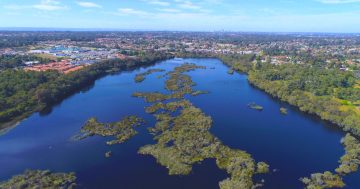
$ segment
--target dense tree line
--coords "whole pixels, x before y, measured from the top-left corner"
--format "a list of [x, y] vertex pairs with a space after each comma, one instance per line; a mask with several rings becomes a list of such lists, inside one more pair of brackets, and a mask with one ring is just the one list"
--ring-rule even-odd
[[356, 101], [360, 100], [360, 90], [354, 87], [356, 83], [356, 79], [351, 72], [347, 72], [341, 71], [337, 69], [323, 69], [315, 67], [300, 65], [293, 64], [289, 64], [277, 66], [273, 66], [269, 64], [263, 64], [261, 69], [256, 70], [252, 73], [258, 78], [262, 80], [275, 81], [286, 81], [287, 87], [287, 91], [301, 90], [310, 92], [318, 96], [330, 95], [342, 99], [352, 101]]
[[34, 109], [38, 105], [35, 94], [36, 88], [42, 84], [51, 82], [55, 80], [60, 77], [59, 73], [55, 72], [27, 72], [20, 70], [7, 69], [7, 70], [0, 72], [0, 122], [9, 121], [13, 117], [19, 115], [24, 112], [28, 112]]
[[91, 84], [100, 77], [110, 73], [115, 73], [121, 71], [134, 69], [141, 66], [149, 65], [160, 60], [170, 58], [170, 56], [166, 54], [154, 53], [149, 53], [136, 59], [130, 59], [126, 60], [114, 59], [104, 61], [87, 67], [81, 70], [64, 75], [54, 71], [42, 72], [26, 72], [22, 70], [18, 70], [8, 69], [0, 72], [0, 122], [5, 122], [10, 121], [17, 117], [22, 116], [35, 111], [39, 111], [55, 103], [60, 101], [70, 95]]

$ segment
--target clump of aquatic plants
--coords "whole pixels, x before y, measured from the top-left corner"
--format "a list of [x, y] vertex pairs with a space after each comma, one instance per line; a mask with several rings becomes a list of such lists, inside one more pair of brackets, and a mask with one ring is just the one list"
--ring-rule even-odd
[[340, 176], [336, 174], [334, 174], [328, 171], [327, 171], [323, 173], [318, 173], [312, 174], [310, 178], [301, 178], [301, 181], [306, 185], [306, 189], [316, 189], [335, 188], [341, 188], [345, 186], [345, 184]]
[[159, 92], [145, 93], [140, 92], [136, 92], [132, 94], [133, 97], [142, 98], [144, 98], [146, 102], [150, 102], [150, 103], [154, 102], [163, 101], [170, 99], [172, 97], [169, 95], [163, 94]]
[[112, 156], [112, 151], [109, 151], [105, 153], [105, 157], [108, 158]]
[[166, 81], [165, 85], [167, 90], [172, 91], [174, 91], [182, 89], [189, 89], [196, 84], [192, 81], [192, 80], [190, 76], [182, 74], [183, 73], [177, 72], [173, 72], [169, 74], [170, 78], [166, 80]]
[[[204, 66], [199, 66], [195, 64], [191, 63], [185, 63], [175, 68], [174, 71], [175, 72], [183, 73], [196, 70], [197, 69], [206, 69], [206, 67]], [[171, 73], [173, 72], [168, 72]]]
[[256, 172], [259, 173], [268, 173], [269, 171], [269, 165], [263, 162], [258, 162], [257, 164], [257, 168]]
[[53, 173], [48, 170], [28, 170], [23, 173], [24, 174], [14, 176], [10, 179], [8, 181], [2, 182], [0, 184], [0, 188], [3, 189], [70, 189], [75, 188], [76, 185], [75, 180], [76, 182], [76, 177], [74, 173]]
[[167, 73], [167, 75], [170, 77], [166, 80], [165, 84], [165, 88], [170, 91], [184, 90], [188, 90], [192, 91], [191, 87], [195, 85], [190, 76], [183, 74], [183, 73], [191, 71], [198, 69], [203, 69], [207, 68], [203, 66], [198, 66], [194, 64], [193, 64], [185, 63], [187, 64], [183, 64], [180, 66], [175, 68], [175, 70]]
[[137, 134], [135, 127], [142, 125], [145, 121], [143, 119], [136, 116], [127, 116], [121, 120], [117, 122], [111, 123], [104, 123], [98, 122], [96, 118], [90, 118], [81, 129], [81, 134], [75, 137], [80, 140], [88, 137], [97, 135], [105, 137], [111, 136], [116, 138], [115, 139], [107, 142], [108, 145], [110, 145], [122, 143], [128, 140]]
[[[145, 145], [138, 150], [140, 154], [153, 156], [159, 164], [168, 168], [170, 175], [186, 175], [191, 173], [193, 164], [201, 162], [206, 159], [215, 159], [218, 167], [226, 171], [231, 176], [219, 183], [220, 189], [226, 189], [251, 188], [255, 186], [252, 180], [254, 174], [268, 172], [269, 166], [263, 162], [256, 164], [251, 155], [242, 150], [232, 149], [223, 144], [220, 140], [209, 132], [212, 125], [212, 119], [204, 114], [201, 109], [195, 107], [187, 100], [179, 100], [166, 103], [158, 102], [146, 108], [146, 112], [151, 113], [156, 117], [157, 123], [153, 128], [149, 128], [149, 132], [154, 136], [155, 144]], [[185, 64], [168, 73], [169, 78], [165, 82], [167, 90], [174, 93], [178, 93], [184, 91], [192, 91], [188, 95], [193, 93], [192, 88], [195, 85], [189, 76], [182, 74], [184, 72], [199, 68], [195, 65], [189, 64]], [[147, 96], [143, 95], [136, 95], [144, 98], [148, 102], [150, 102]], [[194, 94], [198, 95], [203, 92], [195, 92]], [[177, 98], [169, 98], [167, 100], [173, 100]]]
[[135, 79], [135, 82], [139, 83], [145, 80], [147, 75], [149, 75], [153, 73], [159, 72], [163, 72], [166, 70], [162, 69], [150, 69], [147, 71], [136, 75], [134, 81]]
[[145, 110], [147, 113], [151, 113], [151, 114], [156, 112], [162, 109], [163, 110], [167, 111], [174, 112], [179, 108], [184, 107], [188, 107], [192, 104], [187, 100], [183, 100], [179, 101], [174, 101], [169, 103], [165, 103], [159, 102], [145, 108]]
[[341, 141], [345, 148], [345, 154], [341, 157], [339, 161], [340, 165], [336, 170], [337, 173], [341, 175], [345, 175], [357, 171], [360, 163], [360, 142], [354, 137], [349, 134], [347, 134]]
[[[180, 90], [182, 91], [177, 91], [170, 94], [164, 94], [157, 92], [148, 92], [146, 93], [136, 92], [132, 94], [133, 97], [142, 98], [144, 98], [146, 102], [152, 103], [155, 102], [161, 102], [166, 100], [175, 99], [182, 99], [184, 98], [186, 94], [192, 94], [192, 90]], [[199, 95], [201, 94], [196, 94], [196, 96]], [[204, 94], [206, 93], [201, 93]]]
[[172, 99], [182, 99], [187, 94], [189, 94], [193, 96], [197, 96], [202, 94], [206, 94], [209, 92], [205, 91], [193, 91], [192, 86], [196, 85], [195, 84], [192, 80], [190, 76], [183, 74], [183, 73], [191, 71], [197, 69], [205, 69], [205, 67], [187, 63], [175, 68], [175, 70], [167, 73], [168, 78], [165, 82], [165, 88], [171, 92], [171, 94], [163, 94], [159, 92], [149, 92], [151, 93], [136, 92], [132, 94], [133, 97], [144, 98], [146, 102], [152, 103], [155, 102], [159, 102]]
[[284, 115], [287, 115], [288, 113], [287, 109], [283, 107], [280, 108], [280, 113]]
[[148, 129], [151, 134], [155, 136], [156, 136], [166, 131], [170, 128], [170, 125], [173, 119], [173, 117], [168, 113], [160, 113], [155, 115], [157, 121], [154, 127], [152, 127]]
[[151, 155], [157, 159], [158, 163], [168, 168], [170, 175], [188, 175], [192, 170], [192, 165], [200, 162], [207, 158], [216, 159], [217, 166], [221, 169], [225, 170], [231, 177], [221, 182], [219, 187], [224, 188], [229, 185], [240, 186], [245, 186], [241, 188], [250, 188], [253, 186], [252, 177], [255, 173], [264, 173], [268, 171], [268, 165], [262, 162], [257, 165], [248, 153], [240, 150], [230, 148], [222, 144], [220, 140], [211, 134], [209, 130], [212, 124], [212, 118], [207, 116], [199, 109], [191, 105], [187, 105], [182, 108], [180, 115], [172, 117], [168, 114], [160, 114], [156, 115], [157, 123], [154, 128], [150, 129], [151, 133], [155, 135], [156, 144], [147, 145], [139, 149], [139, 154]]
[[345, 186], [345, 184], [342, 179], [342, 175], [343, 176], [357, 171], [360, 163], [360, 142], [354, 137], [350, 135], [352, 134], [347, 134], [341, 141], [345, 148], [345, 153], [339, 161], [340, 164], [338, 168], [334, 169], [337, 174], [334, 174], [328, 171], [324, 173], [316, 173], [311, 175], [311, 178], [301, 178], [301, 181], [306, 184], [306, 188], [311, 189], [335, 188], [341, 188]]
[[227, 73], [231, 75], [235, 74], [234, 73], [234, 69], [229, 69]]
[[[174, 117], [168, 122], [167, 129], [155, 138], [158, 144], [143, 146], [138, 153], [151, 155], [155, 157], [161, 165], [166, 166], [169, 170], [169, 174], [174, 175], [185, 175], [190, 173], [193, 164], [204, 159], [208, 155], [204, 147], [210, 147], [214, 139], [207, 131], [211, 124], [211, 118], [204, 116], [200, 110], [193, 107], [185, 108], [178, 117]], [[158, 120], [164, 123], [163, 120]]]
[[251, 103], [249, 103], [248, 106], [249, 108], [254, 109], [260, 111], [264, 110], [263, 109], [263, 107], [253, 102]]
[[194, 91], [190, 94], [193, 96], [196, 96], [204, 94], [208, 94], [210, 92], [208, 91], [196, 90], [198, 91]]

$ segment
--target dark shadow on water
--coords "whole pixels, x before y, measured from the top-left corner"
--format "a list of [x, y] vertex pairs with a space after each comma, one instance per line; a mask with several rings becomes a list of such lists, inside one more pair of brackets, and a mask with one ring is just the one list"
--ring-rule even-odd
[[39, 114], [41, 117], [46, 116], [52, 113], [53, 109], [57, 107], [61, 106], [62, 103], [66, 100], [81, 93], [86, 93], [93, 89], [95, 85], [95, 81], [80, 89], [79, 90], [79, 91], [68, 95], [63, 98], [63, 100], [58, 101], [54, 103], [49, 106], [46, 107], [40, 111], [39, 110]]
[[84, 93], [88, 92], [92, 89], [94, 88], [95, 84], [94, 83], [90, 84], [89, 86], [87, 86], [80, 90], [80, 93]]

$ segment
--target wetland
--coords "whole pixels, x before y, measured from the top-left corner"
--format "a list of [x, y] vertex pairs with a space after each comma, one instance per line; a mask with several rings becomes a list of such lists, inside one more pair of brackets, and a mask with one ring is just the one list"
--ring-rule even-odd
[[[76, 188], [116, 188], [121, 187], [130, 189], [143, 188], [172, 188], [178, 189], [189, 188], [250, 188], [255, 186], [267, 189], [317, 187], [337, 186], [352, 189], [360, 188], [360, 175], [357, 171], [359, 163], [359, 144], [356, 138], [341, 131], [337, 127], [314, 116], [308, 115], [285, 103], [273, 98], [249, 84], [246, 75], [237, 73], [228, 73], [229, 68], [216, 59], [170, 59], [150, 67], [108, 76], [97, 80], [92, 88], [72, 96], [56, 106], [46, 114], [35, 113], [16, 127], [0, 136], [0, 181], [12, 182], [16, 179], [22, 179], [31, 175], [45, 174], [54, 179], [65, 179], [66, 183], [71, 185], [76, 177]], [[135, 82], [139, 74], [145, 78], [140, 82]], [[74, 135], [83, 140], [71, 140]], [[25, 171], [26, 169], [51, 171]], [[287, 116], [281, 115], [286, 112]]]

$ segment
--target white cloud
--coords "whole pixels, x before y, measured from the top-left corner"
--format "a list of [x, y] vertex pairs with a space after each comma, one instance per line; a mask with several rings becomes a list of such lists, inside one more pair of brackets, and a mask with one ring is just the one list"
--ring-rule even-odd
[[61, 4], [59, 1], [55, 0], [41, 0], [40, 3], [32, 5], [26, 5], [14, 4], [4, 5], [3, 8], [14, 11], [22, 10], [27, 9], [36, 9], [46, 11], [53, 11], [67, 9], [67, 7]]
[[360, 0], [316, 0], [319, 2], [326, 4], [341, 4], [352, 3], [356, 3], [360, 2]]
[[31, 8], [30, 6], [19, 5], [13, 4], [9, 4], [11, 5], [6, 5], [2, 7], [9, 10], [20, 10], [24, 9]]
[[53, 11], [60, 10], [68, 8], [64, 6], [58, 1], [54, 0], [43, 0], [38, 4], [36, 4], [32, 6], [34, 8], [39, 10], [48, 11]]
[[213, 4], [222, 4], [225, 2], [222, 0], [204, 0], [204, 3]]
[[267, 8], [262, 8], [258, 10], [259, 12], [267, 14], [275, 14], [279, 12], [273, 9]]
[[83, 1], [79, 1], [77, 2], [76, 2], [79, 6], [87, 8], [102, 8], [102, 6], [98, 4], [91, 2]]
[[166, 8], [160, 8], [156, 10], [159, 10], [157, 11], [172, 13], [179, 13], [182, 11], [178, 9]]
[[170, 6], [170, 3], [165, 1], [157, 0], [142, 0], [148, 3], [153, 5], [164, 6]]
[[118, 14], [123, 15], [133, 15], [142, 16], [149, 15], [149, 13], [145, 11], [137, 10], [130, 8], [119, 8], [117, 12]]
[[201, 9], [201, 7], [197, 5], [190, 1], [186, 0], [175, 0], [175, 2], [179, 3], [178, 6], [184, 9], [188, 9], [197, 10]]

